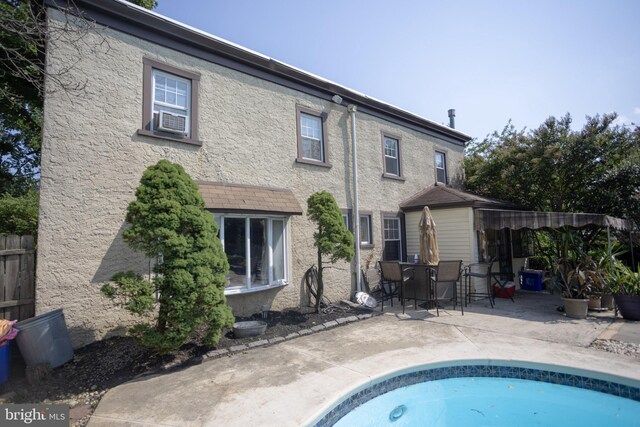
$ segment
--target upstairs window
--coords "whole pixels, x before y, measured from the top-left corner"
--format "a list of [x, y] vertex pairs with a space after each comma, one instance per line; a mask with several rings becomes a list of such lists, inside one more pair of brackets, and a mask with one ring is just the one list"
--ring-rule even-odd
[[384, 172], [383, 176], [388, 178], [401, 179], [400, 148], [400, 138], [388, 135], [383, 133], [382, 135], [383, 143], [383, 150]]
[[327, 143], [326, 139], [325, 122], [326, 115], [318, 113], [302, 107], [297, 107], [297, 137], [298, 153], [297, 162], [312, 164], [323, 166], [330, 166], [328, 162]]
[[152, 73], [153, 79], [153, 119], [151, 123], [152, 130], [164, 131], [188, 136], [190, 132], [189, 127], [191, 110], [190, 106], [191, 88], [191, 81], [177, 76], [153, 69]]
[[148, 58], [143, 58], [144, 76], [143, 101], [143, 127], [137, 132], [143, 135], [152, 136], [194, 144], [201, 145], [197, 138], [198, 125], [197, 118], [197, 104], [198, 98], [199, 74], [188, 72]]
[[436, 151], [435, 154], [435, 162], [436, 178], [436, 182], [441, 183], [447, 183], [446, 159], [445, 153]]

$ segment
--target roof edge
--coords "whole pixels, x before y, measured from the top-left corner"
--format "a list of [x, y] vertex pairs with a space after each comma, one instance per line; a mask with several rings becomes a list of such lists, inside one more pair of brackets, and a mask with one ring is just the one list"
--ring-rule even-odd
[[[364, 107], [360, 110], [366, 114], [382, 116], [413, 125], [415, 130], [445, 139], [454, 144], [463, 146], [473, 138], [464, 133], [349, 88], [236, 44], [123, 0], [75, 0], [76, 7], [99, 24], [140, 37], [152, 42], [181, 51], [186, 54], [213, 62], [211, 56], [224, 56], [227, 60], [219, 64], [232, 69], [229, 59], [245, 67], [236, 70], [247, 73], [247, 66], [262, 73], [258, 77], [265, 78], [266, 74], [280, 78], [309, 89], [312, 95], [328, 100], [335, 94], [342, 96], [346, 103], [352, 103]], [[67, 5], [55, 0], [44, 0], [47, 6], [60, 9]], [[197, 56], [197, 51], [205, 52], [209, 55]], [[273, 82], [283, 84], [282, 80]], [[179, 45], [187, 48], [176, 47]]]

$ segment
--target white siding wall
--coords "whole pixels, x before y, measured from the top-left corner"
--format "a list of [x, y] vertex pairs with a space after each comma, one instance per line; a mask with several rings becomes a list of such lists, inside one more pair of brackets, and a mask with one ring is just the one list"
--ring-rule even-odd
[[[478, 253], [476, 235], [473, 225], [473, 208], [453, 208], [451, 209], [435, 209], [431, 210], [436, 227], [440, 258], [442, 260], [451, 260], [462, 259], [464, 265], [478, 262]], [[419, 223], [422, 211], [407, 212], [405, 217], [407, 232], [407, 250], [409, 263], [413, 258], [414, 254], [419, 253]], [[484, 290], [485, 280], [474, 279], [472, 285], [475, 289]]]
[[[435, 209], [431, 211], [436, 227], [437, 237], [440, 254], [440, 259], [447, 260], [462, 259], [465, 264], [476, 262], [474, 257], [475, 239], [475, 234], [473, 230], [473, 217], [471, 208], [455, 208], [453, 209]], [[419, 253], [419, 223], [422, 212], [417, 210], [416, 212], [408, 212], [405, 217], [407, 232], [407, 246], [408, 260], [411, 261], [416, 253]]]

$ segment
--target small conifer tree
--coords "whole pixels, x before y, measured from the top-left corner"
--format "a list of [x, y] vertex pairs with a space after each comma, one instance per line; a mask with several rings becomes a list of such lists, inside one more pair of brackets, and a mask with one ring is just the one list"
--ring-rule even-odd
[[218, 230], [212, 215], [204, 210], [204, 203], [196, 184], [180, 165], [163, 160], [146, 170], [136, 191], [136, 199], [128, 205], [126, 220], [131, 226], [124, 233], [124, 238], [131, 247], [152, 258], [161, 257], [162, 261], [155, 266], [156, 278], [151, 283], [132, 273], [119, 274], [113, 277], [115, 285], [107, 284], [102, 287], [103, 293], [136, 314], [142, 315], [153, 309], [152, 298], [155, 291], [159, 296], [158, 318], [154, 326], [146, 323], [131, 327], [131, 333], [144, 346], [160, 353], [164, 353], [180, 348], [199, 325], [204, 325], [206, 329], [205, 343], [210, 346], [218, 342], [224, 327], [231, 328], [234, 320], [230, 307], [226, 303], [224, 292], [229, 266], [220, 241], [217, 236]]
[[323, 256], [328, 257], [328, 261], [332, 264], [341, 259], [350, 262], [354, 255], [354, 241], [353, 236], [346, 227], [343, 220], [341, 212], [334, 198], [329, 192], [321, 191], [313, 194], [309, 197], [307, 202], [308, 208], [307, 214], [309, 218], [317, 224], [318, 228], [314, 235], [314, 244], [317, 248], [317, 259], [318, 269], [317, 284], [318, 288], [315, 306], [315, 312], [319, 311], [320, 304], [324, 290], [323, 275], [324, 265], [323, 260]]

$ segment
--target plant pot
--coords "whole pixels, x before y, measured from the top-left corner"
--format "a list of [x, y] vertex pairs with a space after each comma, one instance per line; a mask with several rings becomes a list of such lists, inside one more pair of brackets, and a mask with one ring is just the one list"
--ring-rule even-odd
[[615, 302], [619, 310], [622, 317], [628, 320], [640, 320], [640, 296], [618, 295], [614, 295]]
[[606, 309], [611, 310], [614, 308], [614, 300], [613, 295], [609, 294], [603, 294], [601, 298], [601, 307]]
[[563, 298], [565, 314], [567, 315], [567, 317], [579, 319], [585, 319], [587, 315], [589, 299], [583, 299]]
[[599, 311], [601, 308], [601, 296], [599, 295], [590, 295], [589, 298], [588, 306], [588, 310], [594, 310]]
[[234, 323], [233, 328], [234, 338], [243, 338], [256, 336], [260, 335], [264, 333], [267, 327], [267, 323], [263, 321], [243, 321]]

